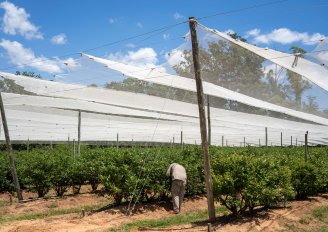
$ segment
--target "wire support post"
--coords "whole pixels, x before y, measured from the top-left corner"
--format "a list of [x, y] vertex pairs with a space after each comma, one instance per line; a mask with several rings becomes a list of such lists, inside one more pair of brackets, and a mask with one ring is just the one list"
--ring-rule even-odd
[[0, 91], [0, 106], [2, 122], [5, 136], [7, 150], [8, 154], [8, 158], [10, 170], [12, 175], [15, 188], [17, 195], [18, 200], [21, 201], [23, 200], [22, 192], [20, 188], [19, 180], [18, 179], [16, 168], [14, 159], [12, 146], [10, 138], [9, 131], [7, 123], [6, 116], [3, 103], [2, 97], [2, 93]]
[[306, 131], [305, 136], [305, 146], [304, 147], [305, 151], [305, 155], [304, 158], [306, 163], [308, 159], [308, 131]]
[[78, 141], [77, 148], [78, 146], [77, 151], [78, 158], [80, 156], [80, 152], [81, 140], [81, 110], [78, 110]]
[[207, 115], [208, 131], [208, 144], [210, 147], [211, 143], [211, 124], [210, 109], [210, 97], [211, 96], [207, 95]]
[[204, 161], [205, 179], [207, 196], [208, 208], [208, 214], [210, 222], [214, 222], [215, 218], [214, 202], [213, 193], [213, 186], [212, 179], [210, 171], [210, 163], [207, 136], [206, 122], [204, 102], [203, 88], [202, 84], [200, 68], [199, 59], [199, 52], [196, 29], [197, 23], [194, 17], [189, 17], [189, 23], [192, 45], [192, 52], [194, 65], [196, 85], [197, 91], [197, 96], [199, 112], [200, 126], [200, 130], [202, 143], [203, 157]]

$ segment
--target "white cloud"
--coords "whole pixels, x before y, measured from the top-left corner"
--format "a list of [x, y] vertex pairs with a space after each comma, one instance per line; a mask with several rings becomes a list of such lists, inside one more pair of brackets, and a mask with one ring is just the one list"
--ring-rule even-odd
[[173, 17], [175, 18], [173, 19], [180, 20], [178, 19], [183, 19], [186, 17], [182, 15], [181, 14], [177, 12], [175, 13], [174, 13]]
[[29, 21], [30, 15], [26, 12], [24, 8], [19, 8], [17, 7], [13, 4], [7, 1], [0, 3], [0, 8], [3, 8], [5, 11], [5, 13], [2, 20], [2, 28], [4, 33], [7, 34], [14, 35], [19, 34], [23, 36], [28, 39], [43, 39], [43, 34], [38, 31], [38, 27], [34, 25]]
[[142, 28], [143, 28], [143, 24], [139, 22], [137, 22], [137, 27]]
[[135, 48], [136, 46], [136, 45], [132, 43], [129, 43], [125, 45], [126, 47], [131, 48]]
[[127, 55], [120, 52], [112, 53], [108, 55], [108, 59], [136, 66], [141, 67], [155, 67], [158, 61], [157, 54], [152, 48], [140, 48], [139, 50], [135, 51], [128, 51]]
[[109, 23], [112, 24], [116, 23], [117, 21], [117, 19], [111, 18], [109, 18]]
[[62, 45], [67, 43], [67, 39], [65, 34], [63, 33], [56, 35], [52, 37], [51, 41], [53, 44]]
[[81, 66], [77, 61], [72, 58], [69, 58], [63, 61], [63, 63], [70, 69], [75, 69]]
[[31, 49], [26, 48], [20, 43], [16, 41], [11, 41], [3, 39], [2, 39], [0, 43], [0, 46], [4, 48], [7, 52], [7, 54], [9, 57], [11, 63], [18, 66], [23, 66], [21, 67], [27, 66], [38, 69], [38, 70], [46, 72], [53, 74], [56, 73], [60, 73], [62, 70], [61, 66], [62, 67], [64, 62], [58, 59], [56, 60], [52, 60], [45, 57], [44, 56], [36, 57], [34, 53]]
[[165, 33], [164, 35], [163, 33], [163, 38], [164, 40], [168, 40], [170, 38], [170, 34], [169, 33]]
[[180, 63], [186, 61], [185, 57], [184, 59], [183, 49], [181, 48], [177, 48], [175, 49], [174, 49], [168, 53], [166, 53], [165, 57], [167, 61], [171, 67], [178, 65], [182, 64]]
[[234, 34], [236, 32], [232, 29], [227, 29], [229, 30], [224, 31], [224, 33], [229, 34]]
[[253, 36], [254, 37], [259, 36], [260, 32], [260, 29], [256, 28], [251, 30], [247, 32], [246, 33], [246, 37]]
[[256, 29], [251, 30], [246, 33], [247, 37], [253, 37], [253, 42], [256, 43], [269, 44], [273, 42], [280, 43], [285, 45], [287, 44], [291, 44], [296, 42], [300, 42], [304, 44], [312, 45], [318, 43], [320, 39], [325, 38], [325, 36], [319, 33], [315, 33], [311, 35], [309, 33], [305, 32], [300, 33], [302, 32], [293, 31], [287, 28], [283, 28], [275, 29], [269, 33], [265, 34], [261, 34], [261, 33], [260, 29], [254, 28]]

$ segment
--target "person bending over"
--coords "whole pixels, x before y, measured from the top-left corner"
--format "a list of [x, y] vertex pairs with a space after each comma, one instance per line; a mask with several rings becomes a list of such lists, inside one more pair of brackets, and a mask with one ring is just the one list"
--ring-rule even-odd
[[169, 167], [167, 171], [166, 175], [171, 178], [171, 191], [172, 195], [173, 209], [175, 213], [180, 213], [183, 200], [184, 197], [186, 184], [187, 180], [187, 176], [185, 168], [181, 165], [177, 163], [172, 163]]

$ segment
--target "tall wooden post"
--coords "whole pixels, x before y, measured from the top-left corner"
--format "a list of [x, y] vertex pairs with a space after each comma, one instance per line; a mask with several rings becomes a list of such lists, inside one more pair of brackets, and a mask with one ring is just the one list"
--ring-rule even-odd
[[265, 145], [267, 148], [268, 144], [268, 129], [269, 128], [265, 127]]
[[211, 125], [210, 110], [210, 97], [211, 96], [207, 95], [207, 114], [208, 130], [208, 145], [211, 145]]
[[27, 154], [29, 151], [29, 138], [28, 136], [27, 145]]
[[68, 139], [67, 143], [68, 147], [68, 155], [70, 155], [70, 136], [68, 134]]
[[183, 131], [181, 131], [180, 140], [180, 144], [182, 148], [183, 145]]
[[208, 208], [208, 213], [210, 222], [214, 222], [215, 218], [214, 202], [213, 195], [213, 186], [212, 179], [210, 171], [210, 161], [209, 157], [207, 137], [206, 122], [204, 104], [203, 88], [202, 84], [200, 68], [199, 59], [199, 53], [197, 37], [196, 28], [197, 23], [194, 17], [190, 17], [189, 20], [190, 31], [192, 43], [193, 62], [194, 64], [195, 76], [197, 92], [198, 106], [199, 110], [200, 128], [202, 143], [203, 156], [204, 160], [205, 179], [207, 196]]
[[116, 147], [118, 151], [119, 143], [119, 134], [117, 132], [117, 136]]
[[8, 155], [9, 167], [12, 175], [15, 188], [17, 195], [18, 200], [23, 200], [22, 192], [21, 191], [19, 182], [16, 170], [12, 147], [10, 137], [7, 123], [6, 118], [3, 102], [2, 98], [2, 94], [0, 91], [0, 106], [2, 122], [4, 131], [7, 149]]
[[222, 136], [222, 147], [224, 147], [224, 136]]
[[80, 156], [80, 152], [81, 138], [81, 110], [79, 110], [78, 113], [78, 145], [77, 143], [78, 147], [78, 156]]
[[306, 131], [305, 136], [305, 158], [304, 156], [306, 162], [308, 158], [308, 131]]
[[283, 146], [282, 137], [282, 131], [281, 133], [281, 137], [280, 135], [281, 141], [281, 148]]
[[291, 135], [291, 146], [293, 146], [293, 137]]
[[243, 142], [245, 148], [246, 146], [246, 139], [244, 135], [244, 141]]
[[75, 161], [76, 155], [76, 151], [75, 144], [75, 142], [76, 144], [75, 139], [73, 139], [73, 156]]

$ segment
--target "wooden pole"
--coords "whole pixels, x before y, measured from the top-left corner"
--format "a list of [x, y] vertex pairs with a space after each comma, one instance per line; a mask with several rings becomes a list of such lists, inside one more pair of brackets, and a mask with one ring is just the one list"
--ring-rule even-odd
[[210, 97], [211, 96], [207, 95], [207, 114], [208, 130], [208, 145], [211, 145], [211, 125], [210, 110]]
[[75, 161], [76, 155], [75, 143], [75, 139], [73, 139], [73, 155]]
[[269, 128], [265, 127], [265, 145], [267, 148], [268, 144], [268, 129]]
[[78, 156], [80, 156], [80, 152], [81, 138], [81, 111], [79, 108], [78, 115], [78, 145], [77, 143], [78, 147]]
[[116, 147], [118, 151], [119, 143], [119, 134], [117, 132], [117, 136]]
[[281, 148], [283, 146], [282, 137], [282, 131], [281, 133], [281, 137], [280, 135], [281, 141]]
[[13, 155], [13, 151], [10, 138], [7, 122], [4, 107], [2, 98], [2, 94], [0, 91], [0, 106], [2, 122], [4, 131], [7, 149], [8, 154], [8, 158], [10, 170], [12, 175], [15, 188], [17, 195], [17, 197], [19, 201], [23, 200], [22, 192], [21, 191], [19, 182], [16, 170], [15, 163]]
[[181, 139], [180, 144], [182, 148], [183, 145], [183, 131], [181, 131], [181, 136], [180, 137]]
[[27, 145], [27, 152], [29, 152], [29, 138], [28, 136]]
[[246, 147], [246, 140], [244, 135], [244, 143], [243, 141], [244, 147]]
[[68, 134], [68, 144], [67, 142], [68, 148], [68, 155], [70, 155], [70, 136]]
[[291, 146], [293, 146], [293, 139], [292, 141], [293, 137], [291, 135]]
[[199, 59], [199, 53], [197, 37], [196, 28], [197, 23], [194, 17], [189, 17], [189, 24], [192, 43], [192, 50], [194, 67], [197, 92], [198, 105], [199, 111], [200, 126], [200, 130], [202, 142], [202, 146], [204, 162], [205, 178], [207, 196], [208, 208], [208, 214], [210, 222], [213, 222], [215, 219], [214, 200], [213, 195], [213, 186], [212, 179], [210, 171], [210, 161], [208, 151], [207, 133], [206, 126], [206, 122], [204, 104], [203, 88], [202, 84], [200, 68]]
[[222, 136], [222, 147], [224, 147], [224, 136]]
[[306, 162], [307, 162], [308, 156], [308, 131], [306, 131], [305, 136], [305, 157], [304, 157]]

